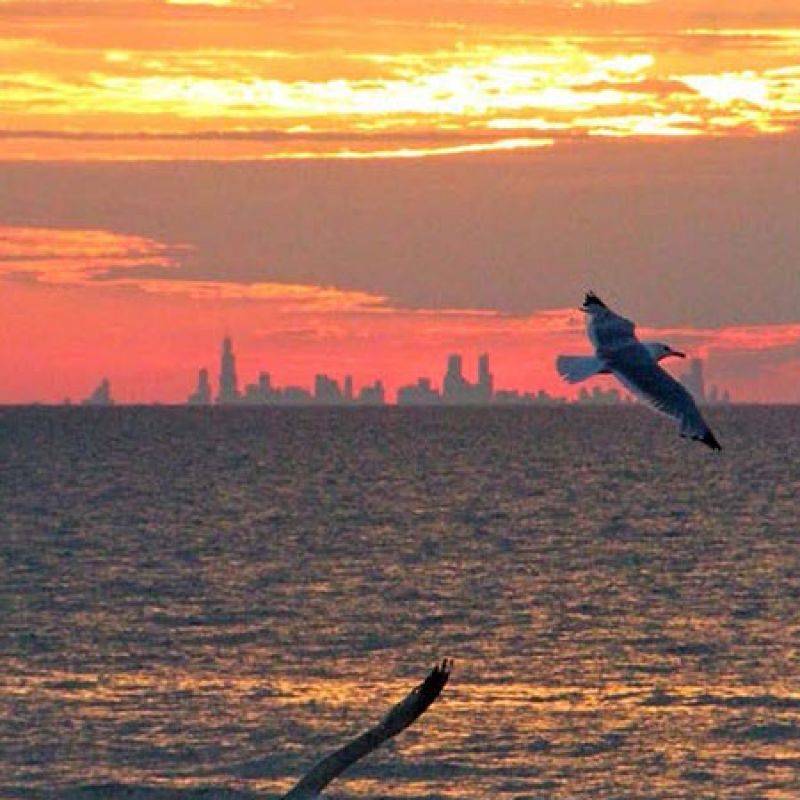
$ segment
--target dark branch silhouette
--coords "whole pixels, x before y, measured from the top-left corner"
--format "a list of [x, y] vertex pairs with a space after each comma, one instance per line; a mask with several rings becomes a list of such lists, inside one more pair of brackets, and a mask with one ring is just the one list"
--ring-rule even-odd
[[448, 680], [452, 666], [452, 660], [444, 659], [439, 665], [435, 666], [423, 682], [414, 689], [400, 702], [391, 709], [381, 722], [320, 761], [284, 796], [283, 800], [309, 800], [319, 797], [321, 791], [332, 781], [354, 763], [374, 750], [386, 741], [410, 726], [428, 709], [441, 693]]

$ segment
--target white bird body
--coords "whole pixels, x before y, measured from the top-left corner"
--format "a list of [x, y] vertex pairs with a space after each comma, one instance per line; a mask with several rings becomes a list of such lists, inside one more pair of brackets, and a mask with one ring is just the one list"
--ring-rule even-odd
[[[611, 370], [606, 363], [596, 356], [560, 355], [556, 362], [557, 369], [562, 378], [569, 383], [577, 383], [599, 374], [610, 374]], [[683, 356], [662, 343], [654, 342], [641, 343], [655, 363], [670, 356]]]
[[449, 677], [453, 662], [445, 659], [431, 671], [424, 681], [413, 690], [399, 703], [392, 708], [382, 721], [320, 761], [284, 796], [283, 800], [320, 800], [322, 789], [354, 763], [409, 726], [421, 716], [439, 696]]
[[[595, 349], [594, 361], [575, 365], [574, 357], [560, 357], [557, 361], [558, 370], [567, 381], [574, 382], [601, 372], [610, 372], [631, 392], [646, 402], [655, 410], [672, 417], [678, 421], [680, 435], [702, 442], [712, 449], [718, 450], [722, 448], [700, 413], [694, 400], [685, 387], [662, 368], [657, 362], [670, 355], [684, 356], [665, 345], [640, 342], [636, 337], [634, 323], [610, 310], [593, 292], [586, 295], [582, 310], [588, 314], [587, 334]], [[589, 367], [600, 367], [589, 373]]]

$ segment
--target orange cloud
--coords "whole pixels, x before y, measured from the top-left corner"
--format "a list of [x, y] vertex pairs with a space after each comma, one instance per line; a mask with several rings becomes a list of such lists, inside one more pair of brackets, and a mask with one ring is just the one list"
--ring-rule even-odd
[[65, 285], [84, 285], [116, 269], [126, 269], [142, 267], [175, 268], [177, 256], [188, 248], [167, 246], [146, 238], [118, 234], [102, 230], [73, 230], [0, 226], [0, 276], [27, 277], [37, 281]]
[[[267, 2], [263, 0], [105, 0], [101, 3], [0, 2], [0, 14], [10, 22], [0, 38], [6, 158], [208, 158], [410, 157], [541, 145], [548, 130], [566, 136], [768, 135], [796, 130], [800, 121], [800, 76], [796, 56], [800, 42], [800, 14], [787, 15], [784, 4], [774, 2], [774, 14], [747, 15], [741, 4], [712, 12], [726, 26], [715, 30], [701, 24], [713, 10], [699, 2], [676, 11], [664, 3], [472, 2]], [[376, 142], [363, 134], [438, 136], [458, 131], [465, 139], [457, 145], [404, 146]], [[268, 127], [284, 138], [258, 142], [237, 136]], [[176, 147], [174, 135], [197, 136], [189, 148]], [[130, 27], [125, 16], [134, 13], [142, 23]], [[437, 22], [420, 34], [421, 19]], [[516, 139], [494, 135], [499, 131], [515, 131]], [[213, 143], [209, 131], [224, 134]]]
[[[101, 283], [108, 287], [134, 288], [144, 292], [168, 295], [179, 295], [196, 300], [257, 300], [319, 310], [362, 310], [383, 307], [386, 299], [363, 292], [345, 291], [327, 287], [262, 282], [244, 283], [178, 279], [172, 276], [179, 270], [181, 259], [192, 251], [188, 246], [166, 245], [147, 238], [119, 234], [101, 230], [73, 230], [0, 226], [0, 276], [63, 286], [95, 286]], [[143, 268], [157, 268], [158, 275], [150, 269], [141, 274]]]

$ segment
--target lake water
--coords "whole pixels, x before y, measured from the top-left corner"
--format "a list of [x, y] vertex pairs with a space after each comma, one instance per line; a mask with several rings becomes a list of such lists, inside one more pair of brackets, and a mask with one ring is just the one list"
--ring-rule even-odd
[[413, 726], [328, 788], [334, 798], [644, 799], [796, 800], [800, 795], [800, 408], [718, 408], [707, 414], [724, 448], [720, 454], [678, 438], [671, 422], [637, 407], [510, 409], [226, 409], [128, 408], [0, 409], [0, 603], [0, 798], [277, 798], [318, 758], [376, 721], [444, 656], [455, 658], [455, 670], [440, 700]]

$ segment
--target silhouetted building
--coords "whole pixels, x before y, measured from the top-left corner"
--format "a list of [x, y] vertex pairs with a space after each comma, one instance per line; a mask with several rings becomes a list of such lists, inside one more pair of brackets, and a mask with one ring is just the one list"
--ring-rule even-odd
[[281, 404], [294, 405], [309, 405], [313, 403], [314, 399], [309, 391], [301, 387], [293, 386], [288, 386], [280, 391], [279, 401]]
[[358, 403], [361, 405], [368, 405], [381, 406], [385, 404], [385, 390], [381, 380], [376, 380], [372, 385], [364, 386], [360, 391], [358, 397]]
[[351, 375], [346, 375], [344, 382], [344, 400], [347, 402], [352, 402], [354, 399], [353, 380]]
[[471, 387], [463, 376], [462, 369], [462, 358], [460, 354], [452, 354], [448, 357], [447, 368], [443, 382], [443, 386], [442, 397], [445, 402], [451, 404], [461, 404], [471, 401]]
[[241, 402], [250, 405], [262, 405], [274, 402], [276, 394], [272, 388], [270, 374], [262, 371], [259, 375], [258, 383], [254, 384], [248, 384], [245, 389]]
[[493, 394], [493, 402], [502, 405], [562, 405], [568, 402], [566, 398], [558, 396], [552, 396], [544, 390], [541, 389], [536, 392], [528, 392], [522, 393], [517, 390], [499, 390]]
[[527, 394], [531, 399], [531, 401], [537, 404], [548, 405], [559, 405], [567, 402], [564, 397], [554, 397], [544, 390], [540, 389], [535, 395]]
[[212, 393], [209, 378], [209, 374], [207, 369], [203, 368], [199, 370], [197, 387], [193, 393], [188, 398], [187, 403], [190, 405], [209, 405], [212, 400]]
[[494, 396], [494, 402], [505, 405], [519, 405], [528, 402], [525, 395], [521, 394], [518, 390], [498, 390]]
[[114, 404], [110, 388], [110, 382], [107, 378], [103, 378], [97, 388], [86, 398], [82, 401], [82, 405], [89, 406], [110, 406]]
[[726, 389], [721, 390], [715, 385], [711, 385], [707, 393], [706, 402], [709, 404], [726, 404], [730, 402], [730, 392]]
[[397, 396], [397, 405], [435, 405], [441, 403], [441, 397], [438, 391], [432, 388], [431, 383], [429, 378], [420, 377], [415, 385], [404, 386], [398, 389]]
[[607, 405], [620, 403], [622, 400], [620, 392], [615, 388], [605, 390], [598, 386], [594, 386], [590, 393], [586, 387], [582, 387], [579, 392], [577, 402], [587, 404], [603, 404]]
[[230, 337], [226, 336], [223, 341], [219, 382], [219, 391], [217, 401], [220, 404], [227, 404], [236, 403], [240, 398], [236, 368], [236, 362], [232, 347], [232, 343]]
[[472, 384], [464, 378], [462, 368], [462, 358], [460, 354], [451, 354], [448, 358], [447, 370], [444, 377], [442, 397], [443, 401], [449, 404], [476, 404], [491, 403], [494, 393], [494, 379], [489, 368], [489, 359], [487, 354], [482, 354], [478, 360], [478, 384]]
[[689, 370], [678, 377], [680, 381], [698, 403], [703, 403], [706, 399], [705, 382], [703, 364], [702, 360], [698, 358], [694, 358], [689, 361]]
[[493, 399], [494, 391], [494, 378], [489, 368], [489, 358], [488, 354], [482, 354], [478, 360], [478, 382], [474, 393], [476, 401], [480, 403], [489, 403]]
[[315, 376], [314, 393], [314, 398], [318, 403], [327, 404], [341, 404], [344, 399], [337, 381], [323, 374], [318, 374]]

